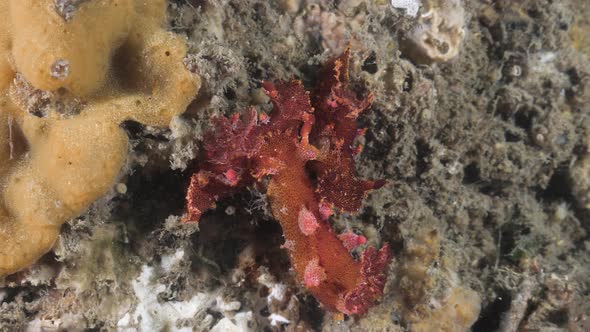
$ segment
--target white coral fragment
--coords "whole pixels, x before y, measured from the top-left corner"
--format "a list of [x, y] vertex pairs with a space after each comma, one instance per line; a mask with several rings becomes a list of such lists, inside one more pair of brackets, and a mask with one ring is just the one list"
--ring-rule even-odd
[[198, 293], [190, 299], [186, 301], [171, 301], [161, 303], [158, 299], [158, 294], [166, 290], [166, 286], [155, 281], [155, 268], [144, 265], [138, 278], [132, 282], [133, 291], [137, 299], [137, 304], [134, 310], [123, 315], [119, 320], [117, 325], [118, 331], [159, 331], [164, 330], [182, 332], [188, 332], [194, 330], [190, 327], [179, 327], [176, 323], [183, 320], [191, 319], [200, 312], [204, 311], [211, 305], [212, 299], [207, 295], [203, 293]]
[[170, 273], [171, 272], [173, 267], [177, 266], [183, 259], [185, 254], [184, 250], [180, 249], [178, 249], [174, 254], [170, 255], [163, 255], [161, 258], [161, 264], [162, 268], [166, 273]]
[[278, 314], [274, 314], [274, 313], [269, 316], [269, 320], [271, 321], [271, 326], [279, 326], [285, 324], [290, 324], [290, 320]]
[[248, 325], [253, 319], [253, 314], [250, 310], [246, 312], [241, 312], [236, 314], [233, 320], [226, 317], [223, 318], [209, 331], [214, 332], [245, 332], [254, 331]]
[[229, 301], [225, 299], [221, 296], [217, 296], [216, 301], [216, 305], [217, 309], [221, 312], [229, 312], [238, 311], [241, 307], [241, 303], [238, 301]]
[[421, 5], [421, 1], [419, 0], [391, 0], [391, 4], [394, 8], [401, 9], [405, 9], [406, 14], [407, 16], [416, 17], [416, 16]]
[[424, 64], [429, 64], [433, 62], [446, 62], [454, 58], [458, 55], [463, 40], [465, 35], [465, 12], [460, 0], [450, 0], [446, 1], [433, 1], [426, 12], [419, 17], [418, 23], [408, 36], [403, 45], [403, 50], [404, 54], [417, 63]]

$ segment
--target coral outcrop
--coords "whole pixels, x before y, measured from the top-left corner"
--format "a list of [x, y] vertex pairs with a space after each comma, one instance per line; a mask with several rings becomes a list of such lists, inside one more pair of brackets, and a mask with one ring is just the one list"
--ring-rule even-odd
[[451, 259], [441, 255], [440, 242], [441, 238], [437, 230], [419, 232], [414, 239], [409, 239], [400, 259], [403, 263], [399, 267], [397, 272], [399, 276], [397, 293], [403, 309], [405, 318], [411, 326], [411, 331], [468, 331], [478, 317], [481, 309], [481, 298], [476, 292], [461, 284], [457, 273], [451, 269], [453, 264]]
[[452, 287], [449, 291], [447, 296], [443, 299], [441, 303], [437, 303], [437, 307], [430, 313], [430, 316], [425, 317], [412, 325], [412, 331], [418, 332], [439, 331], [446, 332], [465, 331], [469, 331], [471, 327], [478, 317], [481, 307], [481, 300], [478, 294], [472, 290], [460, 287]]
[[125, 163], [128, 151], [128, 139], [120, 124], [127, 119], [153, 126], [167, 126], [173, 116], [184, 111], [200, 86], [200, 80], [184, 67], [183, 62], [186, 52], [186, 41], [164, 30], [166, 6], [164, 1], [107, 0], [103, 1], [2, 0], [0, 4], [0, 12], [5, 18], [0, 24], [0, 88], [2, 92], [0, 115], [0, 276], [15, 272], [31, 264], [53, 246], [63, 222], [79, 214], [111, 188]]
[[414, 61], [421, 64], [429, 64], [435, 62], [445, 62], [450, 60], [457, 56], [460, 50], [465, 34], [465, 12], [461, 0], [439, 1], [441, 0], [432, 0], [425, 2], [426, 12], [420, 15], [417, 24], [407, 37], [402, 44], [402, 50], [404, 54]]
[[363, 252], [360, 262], [355, 261], [327, 222], [334, 208], [350, 212], [358, 210], [367, 191], [383, 186], [382, 181], [363, 181], [356, 176], [353, 156], [360, 150], [353, 140], [364, 132], [357, 128], [356, 118], [371, 105], [372, 95], [360, 100], [348, 87], [348, 51], [326, 65], [316, 89], [309, 95], [299, 81], [272, 83], [266, 82], [262, 84], [273, 105], [272, 114], [257, 114], [252, 108], [241, 117], [237, 114], [229, 118], [218, 118], [213, 132], [205, 138], [203, 160], [200, 164], [198, 172], [193, 175], [187, 196], [188, 220], [195, 221], [218, 200], [231, 194], [242, 188], [259, 183], [265, 176], [270, 176], [267, 191], [273, 216], [280, 221], [285, 237], [284, 247], [288, 250], [295, 270], [303, 283], [328, 310], [351, 314], [363, 314], [382, 293], [385, 282], [385, 274], [391, 256], [387, 244], [379, 250], [369, 247]]

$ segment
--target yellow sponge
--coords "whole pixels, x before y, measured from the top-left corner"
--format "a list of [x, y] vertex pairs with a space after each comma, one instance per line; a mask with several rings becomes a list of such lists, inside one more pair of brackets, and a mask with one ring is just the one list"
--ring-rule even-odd
[[[0, 277], [27, 267], [52, 247], [64, 222], [78, 215], [113, 186], [128, 155], [128, 138], [119, 125], [126, 120], [134, 120], [151, 126], [167, 126], [174, 115], [182, 113], [200, 88], [200, 79], [183, 66], [187, 46], [184, 40], [164, 30], [166, 8], [164, 0], [108, 0], [72, 2], [65, 16], [55, 0], [0, 0], [0, 11], [7, 19], [0, 22], [0, 152]], [[75, 101], [81, 106], [78, 113], [65, 114], [54, 108], [39, 118], [21, 105], [38, 105], [33, 98], [52, 98]], [[18, 84], [17, 74], [27, 84]]]

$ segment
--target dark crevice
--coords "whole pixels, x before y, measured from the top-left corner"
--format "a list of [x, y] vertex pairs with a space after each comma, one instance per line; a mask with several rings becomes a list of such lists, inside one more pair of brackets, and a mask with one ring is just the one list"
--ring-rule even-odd
[[414, 84], [414, 80], [413, 76], [411, 72], [408, 72], [405, 77], [405, 79], [403, 85], [403, 91], [406, 92], [410, 92], [413, 88]]
[[505, 131], [505, 138], [506, 142], [514, 143], [522, 140], [521, 136], [517, 133], [515, 133], [509, 130]]
[[497, 197], [505, 196], [505, 191], [506, 189], [509, 185], [510, 184], [505, 182], [499, 181], [494, 181], [491, 183], [486, 183], [479, 187], [479, 191], [483, 194], [490, 196]]
[[571, 186], [571, 183], [567, 171], [567, 167], [558, 167], [554, 173], [551, 177], [548, 185], [546, 189], [540, 193], [538, 198], [545, 201], [555, 202], [558, 201], [573, 201]]
[[510, 309], [511, 302], [512, 298], [510, 294], [507, 290], [500, 290], [495, 300], [487, 305], [481, 312], [479, 318], [472, 327], [472, 332], [491, 332], [496, 331], [499, 327], [503, 317], [504, 313]]
[[376, 60], [376, 53], [373, 51], [364, 61], [362, 66], [362, 70], [371, 74], [375, 74], [378, 70], [378, 66]]
[[130, 120], [126, 120], [120, 125], [125, 131], [131, 140], [150, 139], [160, 141], [168, 141], [164, 136], [156, 135], [149, 133], [145, 130], [146, 128], [144, 125], [136, 121]]
[[299, 296], [300, 302], [300, 316], [301, 320], [309, 322], [313, 331], [317, 331], [321, 330], [323, 318], [325, 313], [323, 309], [319, 305], [318, 301], [312, 296], [308, 295]]
[[184, 208], [186, 188], [189, 180], [188, 174], [177, 172], [156, 172], [151, 175], [147, 175], [139, 171], [129, 177], [127, 181], [127, 195], [118, 198], [119, 202], [112, 214], [121, 220], [125, 220], [129, 228], [129, 232], [131, 236], [135, 235], [141, 237], [160, 225], [170, 214], [181, 215]]
[[569, 314], [567, 308], [563, 308], [556, 310], [549, 313], [547, 317], [547, 320], [552, 323], [558, 326], [559, 327], [566, 327], [569, 321]]
[[464, 172], [463, 183], [466, 184], [471, 184], [479, 182], [481, 180], [480, 175], [480, 170], [478, 164], [474, 162], [473, 162], [469, 164], [464, 168]]
[[429, 161], [429, 157], [432, 151], [428, 143], [422, 140], [418, 140], [416, 143], [416, 149], [417, 153], [416, 162], [416, 177], [418, 178], [428, 169]]
[[234, 89], [228, 87], [224, 92], [224, 97], [229, 100], [235, 100], [236, 98], [236, 94]]
[[514, 121], [515, 125], [523, 129], [528, 131], [532, 127], [533, 121], [536, 115], [536, 112], [527, 107], [521, 107], [515, 112], [514, 117]]

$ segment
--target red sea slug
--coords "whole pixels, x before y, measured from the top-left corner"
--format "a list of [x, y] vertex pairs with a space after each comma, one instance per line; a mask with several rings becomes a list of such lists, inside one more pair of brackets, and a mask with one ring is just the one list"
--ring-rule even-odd
[[295, 270], [306, 288], [330, 311], [339, 311], [346, 314], [363, 314], [382, 295], [391, 254], [387, 243], [380, 250], [370, 247], [365, 249], [359, 262], [350, 255], [349, 249], [365, 242], [364, 237], [356, 237], [352, 234], [336, 235], [327, 221], [334, 208], [349, 212], [357, 212], [367, 191], [382, 187], [383, 181], [363, 181], [356, 176], [353, 156], [359, 151], [352, 141], [364, 132], [358, 129], [356, 121], [358, 115], [369, 107], [372, 101], [372, 94], [360, 100], [348, 87], [348, 50], [343, 55], [328, 63], [320, 75], [321, 79], [313, 93], [306, 92], [299, 81], [271, 83], [265, 81], [262, 85], [274, 106], [270, 116], [263, 113], [258, 115], [252, 107], [242, 115], [236, 114], [229, 118], [221, 117], [214, 120], [215, 130], [207, 134], [204, 141], [204, 156], [191, 180], [187, 195], [187, 210], [186, 221], [198, 221], [203, 213], [213, 206], [215, 202], [259, 181], [264, 177], [270, 177], [267, 190], [272, 212], [283, 228], [285, 243]]

